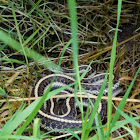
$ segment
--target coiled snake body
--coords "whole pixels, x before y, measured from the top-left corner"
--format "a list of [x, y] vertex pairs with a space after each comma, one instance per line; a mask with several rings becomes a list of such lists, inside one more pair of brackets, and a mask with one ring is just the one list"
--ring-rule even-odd
[[[77, 131], [76, 127], [77, 128], [82, 128], [82, 121], [83, 120], [75, 118], [77, 117], [77, 108], [78, 106], [75, 101], [74, 98], [69, 98], [64, 97], [62, 100], [61, 106], [59, 108], [59, 104], [58, 102], [62, 99], [51, 99], [46, 102], [44, 102], [44, 104], [39, 111], [38, 115], [41, 119], [41, 127], [47, 130], [47, 131], [56, 130], [60, 130], [56, 132], [63, 133], [69, 133], [63, 129], [66, 128], [75, 128], [74, 131]], [[51, 91], [57, 89], [75, 82], [75, 79], [67, 75], [71, 75], [73, 74], [73, 70], [68, 70], [64, 69], [64, 74], [52, 74], [44, 77], [40, 79], [37, 83], [35, 87], [34, 92], [35, 97], [38, 97], [43, 95], [47, 90], [51, 83]], [[95, 71], [87, 78], [83, 78], [81, 82], [82, 87], [83, 87], [88, 94], [97, 95], [98, 95], [106, 73], [102, 73], [94, 75]], [[103, 119], [106, 113], [106, 106], [105, 101], [101, 101], [99, 105], [98, 112], [100, 116], [101, 119]], [[121, 91], [120, 87], [120, 82], [118, 81], [113, 83], [113, 96], [114, 96], [118, 95]], [[71, 86], [64, 90], [59, 93], [60, 94], [73, 94], [74, 92], [74, 86]], [[87, 107], [89, 102], [88, 99], [83, 99], [83, 106]], [[81, 72], [82, 74], [85, 70], [87, 66], [84, 65], [79, 68], [80, 73]], [[108, 85], [107, 83], [103, 94], [105, 96], [106, 96], [108, 91]], [[93, 104], [95, 101], [95, 99], [92, 99]], [[53, 83], [52, 82], [53, 77], [55, 77]], [[90, 113], [92, 109], [90, 105], [90, 107]], [[96, 125], [94, 121], [93, 126]]]

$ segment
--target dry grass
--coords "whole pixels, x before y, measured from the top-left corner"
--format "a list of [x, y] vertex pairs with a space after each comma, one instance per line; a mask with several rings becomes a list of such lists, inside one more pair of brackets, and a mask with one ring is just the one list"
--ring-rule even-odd
[[[46, 2], [41, 1], [34, 9], [34, 2], [28, 1], [23, 2], [14, 0], [13, 2], [15, 6], [16, 17], [19, 25], [19, 30], [21, 35], [22, 43], [23, 43], [41, 26], [43, 26], [26, 45], [28, 48], [33, 49], [44, 56], [58, 64], [61, 54], [66, 43], [70, 40], [71, 36], [70, 22], [69, 15], [68, 6], [66, 1], [61, 2], [53, 1]], [[93, 60], [93, 67], [99, 72], [104, 71], [109, 68], [110, 53], [116, 24], [117, 1], [107, 1], [92, 2], [77, 2], [78, 28], [79, 52], [79, 65], [88, 64]], [[0, 97], [1, 100], [0, 105], [1, 106], [0, 113], [0, 127], [2, 128], [16, 110], [17, 110], [21, 103], [20, 101], [14, 102], [2, 102], [3, 99], [10, 98], [11, 96], [18, 97], [23, 97], [27, 98], [31, 96], [32, 89], [38, 77], [42, 77], [50, 72], [30, 59], [26, 60], [25, 57], [5, 44], [0, 41], [0, 56], [2, 59], [0, 62], [0, 87], [6, 91], [7, 95]], [[138, 69], [140, 62], [140, 17], [140, 3], [132, 1], [123, 1], [121, 15], [118, 38], [117, 53], [114, 70], [115, 75], [120, 78], [121, 84], [124, 90], [119, 97], [122, 97], [133, 79], [135, 74]], [[0, 29], [8, 33], [18, 41], [20, 40], [16, 29], [11, 7], [10, 2], [6, 1], [0, 1]], [[131, 110], [133, 116], [140, 116], [140, 102], [127, 102], [124, 109], [124, 112], [129, 115]], [[134, 99], [140, 100], [140, 75], [139, 73], [132, 90], [129, 99], [136, 100]], [[64, 55], [62, 61], [62, 66], [72, 67], [72, 50], [69, 46]], [[122, 130], [118, 130], [116, 135], [121, 135]], [[114, 101], [115, 105], [118, 106], [118, 101]], [[125, 139], [129, 139], [128, 135]], [[119, 119], [122, 120], [123, 116]], [[26, 135], [30, 135], [30, 131], [29, 133]]]

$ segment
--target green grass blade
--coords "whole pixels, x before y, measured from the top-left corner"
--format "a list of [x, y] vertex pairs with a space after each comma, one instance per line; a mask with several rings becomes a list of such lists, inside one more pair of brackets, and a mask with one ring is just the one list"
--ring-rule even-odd
[[[91, 104], [88, 104], [88, 105], [85, 118], [83, 123], [82, 126], [82, 133], [85, 133], [87, 127], [87, 123], [89, 114], [89, 105]], [[82, 137], [84, 137], [83, 135]], [[82, 139], [82, 138], [81, 137], [81, 139]]]
[[129, 132], [133, 138], [133, 140], [137, 140], [137, 137], [134, 132], [125, 126], [122, 126], [122, 128], [123, 128]]
[[8, 95], [0, 86], [0, 95], [4, 96], [8, 96]]
[[25, 63], [16, 59], [13, 59], [9, 58], [11, 59], [7, 58], [2, 58], [1, 61], [6, 61], [6, 63], [13, 63], [11, 62], [19, 64], [24, 64], [25, 66]]
[[[14, 112], [14, 114], [8, 121], [1, 130], [0, 132], [0, 136], [4, 135], [8, 135], [9, 134], [10, 135], [13, 130], [11, 132], [10, 128], [11, 129], [10, 127], [14, 127], [15, 124], [12, 124], [14, 119], [20, 114], [21, 114], [22, 110], [25, 108], [25, 104], [22, 103], [19, 108], [16, 112], [15, 114]], [[20, 119], [19, 117], [18, 119]], [[16, 123], [18, 123], [17, 121]]]
[[[130, 123], [128, 120], [124, 120], [120, 121], [116, 122], [116, 123], [112, 129], [111, 128], [111, 132], [113, 132], [118, 129], [127, 124]], [[134, 120], [140, 119], [140, 116], [136, 117], [133, 117]]]
[[95, 118], [95, 120], [97, 128], [97, 132], [99, 139], [100, 140], [106, 139], [105, 138], [105, 134], [104, 136], [103, 128], [101, 128], [99, 127], [103, 125], [102, 124], [99, 114], [96, 113]]
[[12, 133], [25, 119], [29, 116], [36, 105], [39, 101], [40, 100], [37, 100], [34, 102], [24, 110], [21, 112], [17, 114], [16, 115], [15, 117], [9, 126], [8, 129], [5, 130], [2, 135], [12, 134]]
[[99, 104], [101, 100], [102, 95], [103, 97], [103, 92], [105, 88], [106, 82], [107, 82], [108, 72], [107, 72], [105, 76], [105, 78], [100, 90], [99, 95], [98, 93], [98, 98], [97, 98], [95, 103], [94, 104], [94, 108], [91, 113], [87, 126], [87, 128], [84, 134], [84, 131], [82, 134], [82, 138], [80, 139], [84, 140], [87, 139], [91, 129], [95, 116], [98, 109]]
[[49, 30], [51, 26], [46, 27], [48, 28], [43, 32], [44, 33], [40, 35], [38, 39], [34, 41], [30, 48], [31, 50], [44, 36], [45, 38], [45, 36]]
[[77, 138], [77, 140], [80, 140], [80, 137], [75, 133], [69, 129], [66, 129], [66, 130], [73, 135], [71, 136]]
[[123, 98], [118, 107], [115, 113], [113, 118], [111, 127], [113, 127], [119, 118], [120, 116], [120, 111], [119, 113], [118, 109], [122, 111], [124, 107], [126, 100], [127, 99], [132, 88], [135, 80], [137, 76], [140, 71], [140, 66], [134, 78], [126, 92], [124, 96], [123, 97]]
[[23, 53], [25, 57], [26, 62], [28, 65], [28, 61], [27, 56], [24, 49], [22, 41], [22, 39], [19, 28], [16, 17], [15, 10], [13, 3], [11, 3], [12, 5], [12, 11], [15, 23], [17, 31], [18, 37], [19, 35], [19, 39], [22, 49]]
[[[71, 29], [72, 37], [71, 35], [72, 39], [72, 45], [73, 55], [73, 59], [74, 69], [76, 77], [76, 80], [78, 84], [78, 86], [75, 86], [75, 91], [74, 93], [75, 97], [76, 97], [76, 93], [77, 89], [76, 88], [79, 88], [80, 95], [82, 90], [81, 88], [80, 77], [79, 73], [78, 60], [78, 39], [77, 35], [78, 31], [77, 24], [77, 16], [76, 12], [77, 14], [76, 7], [76, 1], [74, 0], [68, 0], [69, 9], [70, 13]], [[80, 97], [80, 104], [79, 108], [81, 112], [82, 120], [82, 121], [84, 120], [83, 113], [82, 97]], [[78, 102], [77, 98], [76, 98], [75, 98], [77, 102]], [[79, 106], [79, 103], [78, 104]]]
[[0, 140], [13, 140], [11, 139], [16, 140], [39, 140], [41, 139], [35, 138], [34, 138], [27, 136], [22, 136], [10, 135], [6, 135], [4, 136], [0, 136]]
[[130, 122], [139, 128], [140, 128], [140, 124], [132, 118], [130, 117], [119, 109], [117, 109], [122, 116]]
[[59, 66], [60, 66], [65, 52], [68, 47], [69, 47], [72, 42], [72, 39], [70, 39], [66, 45], [65, 45], [61, 55], [60, 58], [59, 62]]
[[117, 19], [117, 23], [116, 30], [113, 42], [113, 45], [111, 53], [110, 65], [109, 70], [109, 77], [108, 92], [108, 101], [107, 116], [107, 139], [109, 138], [110, 128], [111, 119], [112, 113], [112, 89], [113, 83], [112, 81], [113, 77], [112, 79], [113, 72], [113, 68], [115, 60], [116, 54], [116, 47], [117, 39], [118, 29], [120, 17], [121, 10], [122, 0], [118, 0], [118, 6]]
[[0, 46], [0, 52], [8, 45], [6, 44], [4, 44]]
[[78, 61], [78, 39], [77, 35], [78, 31], [77, 26], [77, 19], [76, 8], [76, 4], [75, 0], [68, 0], [70, 15], [71, 25], [72, 39], [72, 43], [73, 57], [74, 70], [75, 70], [77, 80], [81, 81], [80, 80], [79, 72]]
[[[134, 123], [131, 122], [132, 126], [132, 129], [135, 134], [136, 135], [137, 135], [137, 131]], [[131, 111], [130, 112], [131, 119], [133, 119], [133, 121], [137, 123], [133, 118]], [[140, 128], [140, 123], [138, 124], [139, 126]], [[130, 119], [125, 118], [128, 120]], [[121, 112], [120, 111], [120, 113], [121, 113]], [[125, 113], [125, 115], [126, 115], [126, 114]]]
[[49, 69], [51, 71], [56, 72], [58, 69], [58, 71], [62, 71], [62, 69], [55, 64], [51, 62], [51, 61], [39, 54], [33, 50], [30, 49], [26, 47], [25, 46], [23, 50], [22, 47], [22, 45], [13, 39], [7, 34], [0, 30], [0, 40], [12, 47], [14, 49], [20, 52], [22, 53], [20, 54], [24, 54], [25, 51], [26, 55], [27, 56], [32, 59], [36, 62], [37, 62], [43, 65]]
[[131, 134], [127, 133], [126, 134], [116, 137], [110, 140], [118, 140], [122, 138], [130, 135]]
[[[40, 30], [44, 25], [48, 23], [48, 21], [45, 22], [45, 23], [41, 25], [38, 29], [29, 36], [28, 39], [25, 40], [23, 44], [23, 46], [26, 46], [33, 38]], [[47, 29], [47, 31], [48, 31], [48, 30]], [[35, 45], [35, 44], [34, 43], [34, 45]]]
[[34, 120], [33, 131], [33, 137], [35, 138], [39, 138], [40, 136], [40, 120], [41, 119], [37, 118]]

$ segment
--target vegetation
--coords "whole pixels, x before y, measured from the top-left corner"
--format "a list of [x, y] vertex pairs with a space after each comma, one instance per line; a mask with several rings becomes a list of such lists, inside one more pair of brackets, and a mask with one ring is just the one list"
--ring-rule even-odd
[[[40, 1], [31, 0], [20, 1], [0, 0], [0, 56], [0, 107], [0, 124], [1, 128], [0, 133], [0, 139], [27, 139], [31, 140], [40, 139], [73, 139], [73, 138], [85, 140], [110, 139], [129, 139], [140, 140], [140, 111], [139, 91], [140, 73], [139, 75], [140, 67], [139, 63], [140, 53], [139, 43], [140, 35], [139, 31], [140, 19], [140, 3], [137, 1], [125, 1], [120, 0], [116, 1], [96, 1], [84, 0], [75, 2], [74, 0], [62, 1], [48, 1], [38, 0]], [[85, 74], [85, 73], [80, 77], [78, 66], [84, 64], [91, 65], [99, 72], [109, 72], [109, 80], [107, 120], [104, 124], [96, 114], [99, 103], [101, 100], [107, 79], [107, 74], [95, 103], [88, 122], [84, 121], [88, 118], [83, 116], [82, 95], [81, 95], [80, 99], [81, 105], [77, 100], [82, 116], [83, 126], [81, 135], [75, 133], [71, 130], [66, 130], [72, 134], [68, 137], [67, 135], [53, 136], [46, 132], [40, 129], [40, 119], [36, 118], [36, 114], [46, 100], [57, 94], [62, 90], [74, 84], [79, 92], [83, 91], [80, 80]], [[50, 92], [49, 88], [41, 98], [37, 99], [31, 97], [32, 91], [37, 79], [53, 72], [61, 72], [61, 67], [74, 67], [76, 75], [76, 81], [70, 85]], [[122, 101], [112, 99], [112, 75], [115, 74], [115, 78], [119, 77], [119, 79], [123, 88], [123, 93], [120, 94], [121, 100]], [[95, 118], [96, 123], [96, 127], [91, 127]], [[128, 98], [130, 99], [128, 103]]]

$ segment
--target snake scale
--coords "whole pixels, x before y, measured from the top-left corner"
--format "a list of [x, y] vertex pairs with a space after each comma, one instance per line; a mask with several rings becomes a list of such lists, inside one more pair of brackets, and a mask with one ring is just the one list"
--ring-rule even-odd
[[[74, 98], [68, 98], [64, 97], [62, 98], [54, 99], [50, 99], [44, 103], [40, 110], [39, 111], [37, 117], [41, 118], [41, 127], [46, 130], [48, 131], [55, 130], [59, 130], [56, 132], [61, 133], [69, 133], [63, 128], [69, 129], [73, 128], [72, 131], [77, 131], [76, 127], [77, 128], [82, 128], [82, 122], [81, 118], [77, 118], [77, 110], [78, 106], [76, 103]], [[50, 85], [51, 84], [51, 90], [50, 91], [63, 87], [72, 83], [76, 81], [75, 80], [72, 76], [74, 75], [74, 70], [72, 69], [64, 69], [63, 67], [63, 73], [59, 74], [51, 74], [44, 77], [39, 80], [36, 85], [34, 89], [34, 96], [37, 97], [42, 96], [46, 91]], [[98, 95], [106, 73], [100, 73], [95, 75], [95, 71], [93, 71], [91, 67], [88, 73], [88, 77], [81, 80], [81, 85], [85, 90], [88, 94], [97, 95]], [[98, 108], [98, 112], [100, 116], [100, 117], [102, 121], [106, 113], [106, 106], [105, 101], [101, 101]], [[119, 81], [114, 81], [112, 89], [113, 89], [113, 95], [111, 96], [115, 96], [117, 95], [121, 92], [120, 83]], [[60, 92], [59, 94], [73, 94], [74, 92], [74, 85]], [[81, 75], [86, 69], [88, 65], [82, 65], [79, 69]], [[107, 97], [108, 89], [108, 82], [105, 87], [103, 95]], [[88, 99], [83, 99], [83, 107], [87, 107], [89, 102]], [[93, 104], [95, 101], [95, 99], [92, 99]], [[60, 105], [59, 101], [62, 100], [61, 104]], [[90, 113], [92, 109], [90, 105]], [[95, 122], [93, 122], [93, 126], [95, 126]], [[51, 83], [53, 78], [55, 80]]]

